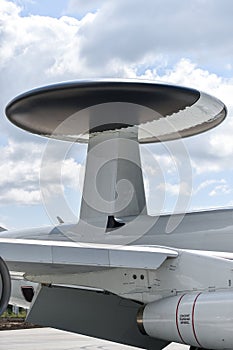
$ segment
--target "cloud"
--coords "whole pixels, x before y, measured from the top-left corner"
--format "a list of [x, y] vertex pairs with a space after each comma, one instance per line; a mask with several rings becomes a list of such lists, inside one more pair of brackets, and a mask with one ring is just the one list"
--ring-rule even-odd
[[[41, 204], [41, 187], [39, 179], [40, 179], [41, 167], [41, 160], [43, 156], [44, 147], [39, 144], [26, 142], [24, 143], [18, 143], [10, 139], [9, 142], [6, 146], [0, 148], [0, 201], [1, 205], [8, 203], [30, 205]], [[67, 159], [56, 159], [50, 162], [48, 172], [46, 172], [47, 176], [45, 180], [47, 185], [47, 190], [50, 196], [55, 196], [64, 191], [65, 187], [71, 187], [75, 191], [81, 191], [83, 180], [83, 168], [84, 166], [78, 163], [72, 158], [68, 157]], [[54, 170], [58, 168], [59, 170], [58, 176]]]
[[20, 90], [27, 89], [56, 80], [67, 78], [75, 78], [74, 74], [82, 71], [79, 58], [79, 38], [77, 34], [83, 22], [88, 21], [89, 16], [81, 21], [71, 17], [62, 17], [58, 19], [46, 16], [30, 16], [22, 17], [20, 14], [20, 8], [11, 2], [1, 0], [0, 19], [2, 25], [0, 41], [1, 46], [0, 57], [1, 81], [1, 89], [4, 91], [3, 87], [7, 88], [9, 84], [13, 94], [20, 92]]
[[[2, 112], [7, 102], [17, 94], [32, 88], [58, 81], [97, 77], [115, 77], [149, 79], [194, 87], [213, 94], [225, 102], [229, 111], [229, 116], [233, 117], [233, 87], [232, 70], [233, 52], [231, 42], [233, 29], [231, 16], [233, 3], [227, 0], [222, 3], [210, 0], [195, 0], [191, 4], [183, 0], [176, 2], [172, 0], [158, 1], [148, 0], [147, 6], [140, 0], [135, 6], [135, 1], [96, 1], [93, 8], [93, 2], [74, 0], [69, 2], [66, 16], [55, 18], [47, 16], [22, 16], [21, 7], [10, 1], [0, 0], [0, 21], [1, 25], [0, 46], [0, 85], [1, 89], [0, 108]], [[1, 130], [12, 137], [5, 146], [0, 143], [0, 191], [1, 199], [13, 203], [40, 203], [39, 182], [40, 163], [44, 140], [19, 130], [4, 119], [1, 122]], [[189, 152], [194, 172], [194, 186], [199, 194], [213, 184], [207, 184], [216, 172], [225, 181], [225, 171], [232, 173], [233, 146], [231, 134], [233, 123], [229, 117], [221, 126], [207, 133], [182, 141]], [[177, 165], [185, 167], [187, 158], [178, 153], [170, 157], [157, 146], [150, 146], [161, 169], [156, 168], [149, 160], [144, 163], [150, 190], [158, 185], [158, 180], [164, 176], [166, 180], [168, 196], [175, 196], [179, 191], [179, 185], [175, 177]], [[59, 187], [63, 191], [72, 187], [77, 191], [82, 186], [78, 184], [77, 178], [84, 168], [75, 158], [70, 157], [64, 161], [61, 175], [63, 183], [61, 188], [58, 178], [53, 176], [52, 170], [47, 179], [51, 193], [57, 193]], [[188, 193], [186, 182], [181, 178], [181, 190], [184, 195]], [[216, 186], [226, 185], [216, 180]], [[56, 158], [52, 166], [57, 168]], [[70, 13], [78, 14], [77, 18]]]
[[[221, 65], [229, 74], [233, 57], [233, 52], [229, 51], [229, 59], [221, 53], [227, 47], [231, 48], [230, 41], [232, 26], [230, 16], [223, 16], [222, 7], [228, 14], [233, 6], [231, 2], [226, 1], [218, 7], [215, 2], [195, 0], [191, 6], [186, 1], [182, 0], [177, 3], [171, 0], [167, 0], [163, 2], [149, 0], [146, 7], [141, 0], [135, 5], [134, 1], [130, 0], [126, 2], [121, 0], [108, 2], [97, 1], [94, 6], [100, 10], [92, 14], [93, 2], [74, 0], [69, 2], [68, 8], [79, 9], [86, 14], [79, 20], [71, 16], [63, 16], [58, 19], [47, 16], [21, 16], [21, 7], [9, 1], [1, 0], [0, 19], [2, 26], [0, 41], [1, 45], [0, 58], [0, 64], [2, 83], [8, 81], [8, 86], [13, 80], [15, 85], [10, 86], [12, 95], [21, 91], [40, 85], [56, 81], [88, 77], [112, 76], [131, 77], [143, 77], [179, 83], [186, 85], [199, 86], [204, 90], [213, 90], [216, 85], [221, 85], [221, 78], [214, 73], [210, 74], [207, 69], [199, 69], [198, 65], [208, 66], [205, 62], [211, 63], [215, 57], [224, 57], [224, 61]], [[213, 31], [221, 36], [221, 40], [213, 39]], [[196, 51], [201, 57], [196, 57]], [[208, 18], [204, 17], [208, 12]]]
[[102, 6], [105, 2], [102, 0], [94, 0], [96, 1], [88, 0], [83, 1], [81, 0], [70, 0], [65, 10], [64, 11], [66, 14], [75, 15], [83, 16], [90, 12], [94, 13], [98, 11]]
[[199, 192], [213, 185], [219, 184], [218, 185], [218, 187], [221, 183], [221, 186], [226, 186], [226, 180], [224, 179], [219, 180], [213, 179], [209, 179], [211, 180], [208, 180], [201, 182], [197, 188], [195, 189], [194, 193], [195, 195]]
[[13, 188], [8, 191], [5, 192], [7, 193], [2, 192], [0, 196], [0, 200], [5, 204], [9, 203], [14, 204], [16, 203], [22, 205], [29, 205], [38, 204], [40, 201], [40, 191], [38, 190], [34, 190], [28, 191], [24, 189], [13, 189]]
[[224, 132], [222, 131], [217, 135], [213, 135], [210, 140], [210, 152], [215, 155], [220, 153], [220, 156], [225, 158], [226, 159], [232, 158], [233, 156], [233, 140], [232, 136], [233, 120], [230, 120], [228, 124], [228, 128], [226, 130], [224, 127]]
[[225, 185], [220, 185], [216, 186], [213, 190], [209, 192], [209, 196], [214, 197], [212, 196], [221, 195], [227, 195], [232, 193], [232, 190], [228, 185], [224, 184]]
[[202, 182], [196, 187], [193, 193], [195, 196], [204, 194], [206, 197], [206, 190], [209, 197], [221, 196], [225, 196], [231, 194], [232, 194], [233, 191], [231, 186], [228, 182], [227, 180], [222, 178], [223, 179], [209, 179]]
[[[173, 0], [167, 0], [163, 2], [149, 0], [146, 7], [141, 0], [137, 2], [137, 7], [132, 0], [126, 2], [121, 0], [108, 2], [96, 1], [94, 7], [99, 8], [96, 13], [92, 13], [93, 2], [74, 0], [69, 2], [68, 8], [79, 9], [86, 14], [79, 20], [71, 16], [64, 16], [58, 19], [47, 16], [21, 16], [21, 7], [9, 1], [1, 0], [0, 19], [2, 26], [0, 41], [1, 45], [0, 64], [2, 82], [16, 82], [10, 86], [12, 95], [24, 89], [29, 89], [36, 86], [56, 81], [80, 78], [107, 76], [136, 77], [155, 79], [199, 87], [207, 91], [217, 88], [222, 84], [221, 78], [215, 73], [209, 73], [207, 69], [202, 69], [198, 67], [216, 57], [222, 57], [220, 47], [226, 48], [227, 42], [223, 46], [223, 41], [230, 40], [231, 25], [229, 16], [223, 18], [220, 8], [230, 11], [233, 6], [231, 2], [226, 2], [218, 8], [216, 2], [195, 0], [191, 6], [186, 1], [182, 0], [175, 4]], [[212, 30], [216, 31], [216, 22], [224, 40], [211, 42], [213, 38]], [[205, 50], [208, 57], [202, 60], [196, 58], [194, 52], [201, 52]], [[233, 51], [227, 64], [225, 54], [224, 59], [227, 73], [231, 66]], [[210, 41], [199, 50], [198, 46], [201, 42], [205, 42]], [[202, 16], [208, 11], [211, 19]], [[163, 24], [166, 17], [167, 26]], [[199, 25], [197, 29], [197, 16]]]
[[233, 144], [232, 139], [233, 119], [230, 114], [225, 122], [220, 126], [214, 130], [189, 140], [185, 141], [186, 145], [189, 150], [192, 164], [194, 171], [196, 175], [207, 174], [209, 176], [213, 176], [210, 174], [214, 174], [220, 173], [225, 171], [230, 172], [233, 170]]
[[185, 182], [181, 182], [179, 183], [174, 184], [170, 183], [163, 183], [158, 186], [158, 189], [162, 190], [173, 196], [183, 195], [186, 196], [190, 196], [191, 194], [191, 190], [189, 184]]
[[232, 2], [228, 0], [221, 4], [216, 1], [207, 0], [203, 1], [199, 0], [192, 1], [192, 5], [184, 0], [177, 2], [172, 0], [160, 1], [148, 0], [147, 5], [141, 0], [137, 1], [137, 5], [133, 0], [126, 1], [121, 0], [117, 1], [106, 2], [97, 13], [93, 21], [86, 24], [83, 30], [85, 33], [85, 40], [82, 46], [81, 53], [86, 59], [90, 66], [105, 65], [112, 61], [118, 60], [122, 62], [133, 63], [138, 63], [146, 57], [151, 56], [155, 58], [161, 55], [166, 59], [172, 56], [173, 61], [179, 57], [187, 57], [201, 64], [208, 64], [212, 66], [217, 63], [223, 63], [229, 69], [233, 53], [231, 42], [231, 38], [233, 30], [231, 17], [230, 14], [233, 8]]

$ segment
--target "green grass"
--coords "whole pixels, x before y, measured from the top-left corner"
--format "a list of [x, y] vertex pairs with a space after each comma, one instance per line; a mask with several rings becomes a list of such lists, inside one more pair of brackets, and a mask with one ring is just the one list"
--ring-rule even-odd
[[19, 313], [17, 314], [16, 314], [12, 312], [12, 308], [8, 307], [6, 311], [0, 316], [2, 318], [26, 318], [26, 310], [22, 308], [19, 309]]

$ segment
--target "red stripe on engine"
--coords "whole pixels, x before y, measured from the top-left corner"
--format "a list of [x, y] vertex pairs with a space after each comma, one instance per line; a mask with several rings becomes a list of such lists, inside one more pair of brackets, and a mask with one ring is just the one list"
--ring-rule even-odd
[[183, 339], [180, 332], [179, 327], [178, 312], [179, 306], [182, 299], [185, 295], [186, 294], [183, 294], [178, 301], [176, 309], [176, 325], [178, 333], [182, 343], [186, 344], [186, 343]]
[[197, 295], [194, 301], [192, 309], [192, 328], [194, 337], [198, 345], [202, 348], [203, 348], [203, 347], [198, 340], [197, 335], [195, 329], [194, 320], [194, 316], [196, 303], [198, 298], [202, 293], [201, 293], [197, 294]]

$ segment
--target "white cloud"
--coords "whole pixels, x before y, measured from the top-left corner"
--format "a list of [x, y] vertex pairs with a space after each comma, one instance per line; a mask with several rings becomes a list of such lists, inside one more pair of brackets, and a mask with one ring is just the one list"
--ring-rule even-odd
[[[188, 57], [200, 64], [208, 62], [211, 65], [224, 62], [231, 63], [233, 51], [232, 50], [231, 39], [233, 28], [230, 14], [233, 6], [231, 1], [225, 1], [221, 4], [216, 1], [204, 1], [196, 0], [190, 3], [184, 0], [177, 2], [172, 0], [160, 1], [148, 0], [146, 6], [144, 2], [140, 0], [136, 2], [132, 0], [126, 1], [122, 0], [105, 2], [95, 17], [94, 21], [88, 24], [85, 28], [85, 35], [87, 40], [83, 43], [81, 52], [85, 57], [90, 66], [104, 65], [117, 60], [123, 63], [138, 63], [149, 55], [155, 56], [162, 55], [166, 59], [172, 56], [173, 61], [179, 57]], [[76, 2], [80, 5], [80, 0]]]
[[[201, 3], [197, 0], [190, 6], [183, 0], [176, 4], [174, 13], [174, 1], [168, 0], [162, 3], [149, 0], [146, 7], [141, 0], [136, 4], [132, 1], [114, 1], [108, 2], [98, 1], [94, 2], [74, 0], [70, 1], [68, 7], [85, 12], [94, 7], [101, 9], [96, 13], [87, 12], [83, 18], [79, 20], [70, 16], [64, 16], [58, 19], [46, 16], [20, 16], [20, 7], [9, 1], [1, 0], [0, 5], [0, 20], [2, 24], [0, 62], [0, 67], [7, 69], [7, 77], [17, 84], [18, 90], [58, 80], [73, 79], [82, 77], [113, 76], [131, 77], [138, 76], [200, 87], [204, 90], [211, 91], [222, 83], [221, 78], [205, 69], [200, 69], [194, 61], [201, 65], [201, 57], [197, 61], [195, 53], [200, 44], [200, 36], [204, 37], [202, 41], [212, 40], [211, 29], [215, 30], [215, 18], [219, 18], [217, 23], [221, 23], [218, 30], [222, 32], [227, 32], [227, 36], [221, 36], [226, 40], [231, 37], [230, 33], [232, 26], [228, 26], [228, 17], [223, 20], [220, 14], [218, 6], [209, 1]], [[210, 45], [202, 45], [201, 48], [208, 56], [203, 55], [205, 64], [207, 58], [221, 57], [220, 49], [224, 50], [223, 39], [220, 43], [216, 40]], [[212, 21], [208, 20], [209, 28], [206, 22], [200, 22], [200, 12], [208, 10], [211, 15]], [[226, 70], [229, 71], [229, 65], [232, 61], [233, 52], [229, 51], [230, 58]], [[229, 11], [232, 6], [229, 2], [224, 7]], [[199, 27], [197, 31], [195, 16], [199, 19]], [[162, 25], [165, 13], [167, 26]], [[216, 51], [212, 56], [209, 50]], [[157, 2], [161, 11], [157, 11]], [[178, 62], [173, 70], [174, 62]], [[195, 22], [193, 26], [190, 22]]]
[[9, 16], [13, 17], [17, 17], [21, 11], [21, 10], [20, 6], [17, 6], [14, 2], [10, 1], [0, 0], [1, 9], [2, 17], [6, 17]]
[[[34, 143], [18, 143], [9, 139], [9, 143], [5, 146], [0, 148], [0, 193], [1, 205], [11, 202], [13, 204], [22, 204], [29, 205], [41, 203], [41, 189], [39, 180], [40, 176], [41, 164], [44, 148], [42, 145]], [[68, 158], [63, 160], [51, 161], [49, 171], [45, 173], [48, 175], [46, 179], [47, 189], [50, 195], [56, 195], [64, 191], [64, 187], [72, 187], [76, 191], [81, 189], [83, 178], [83, 165], [79, 164], [72, 158]], [[54, 170], [59, 169], [58, 174]]]
[[144, 156], [142, 154], [142, 167], [144, 172], [144, 176], [154, 180], [153, 185], [155, 180], [153, 179], [164, 179], [169, 174], [175, 174], [177, 170], [176, 165], [173, 158], [170, 156], [165, 154], [163, 155], [156, 155], [151, 154]]
[[[136, 5], [131, 0], [126, 3], [120, 0], [110, 2], [96, 1], [94, 7], [101, 9], [95, 14], [89, 12], [80, 20], [70, 16], [64, 16], [58, 19], [46, 16], [20, 16], [20, 7], [9, 1], [1, 0], [0, 19], [2, 26], [1, 39], [0, 66], [3, 70], [2, 75], [3, 80], [6, 73], [10, 83], [14, 80], [19, 90], [53, 81], [86, 77], [109, 76], [138, 77], [157, 79], [200, 88], [207, 91], [220, 90], [220, 86], [224, 83], [220, 77], [213, 73], [209, 73], [206, 69], [200, 69], [195, 61], [201, 64], [201, 60], [196, 60], [192, 53], [196, 51], [197, 42], [186, 38], [197, 38], [201, 35], [207, 35], [205, 30], [197, 33], [196, 24], [192, 27], [190, 23], [199, 13], [194, 5], [190, 6], [182, 0], [173, 13], [174, 3], [170, 0], [160, 3], [160, 11], [157, 11], [156, 2], [149, 0], [146, 7], [141, 0]], [[69, 4], [70, 8], [77, 8], [85, 12], [93, 8], [93, 2], [87, 1], [71, 0]], [[210, 2], [201, 3], [197, 0], [198, 6], [212, 12], [213, 19], [218, 16], [218, 24], [220, 20], [218, 11], [218, 7]], [[229, 28], [226, 21], [222, 22], [221, 31], [228, 31], [227, 37], [230, 37]], [[217, 57], [221, 56], [218, 45], [217, 39], [215, 45], [211, 45], [211, 50], [218, 52]], [[159, 26], [166, 12], [168, 26]], [[182, 22], [189, 22], [185, 37]], [[207, 47], [203, 46], [203, 50], [208, 50], [208, 58], [217, 56], [209, 54], [210, 44]], [[182, 44], [186, 46], [188, 51], [182, 50]], [[227, 3], [226, 8], [231, 7], [231, 3]], [[174, 67], [174, 61], [178, 63]], [[176, 52], [180, 50], [180, 55]], [[182, 40], [182, 43], [176, 41]]]
[[196, 195], [199, 192], [213, 185], [219, 184], [223, 184], [220, 186], [226, 186], [226, 180], [224, 179], [219, 180], [213, 179], [209, 179], [211, 180], [208, 180], [201, 182], [198, 186], [194, 191], [193, 193]]
[[87, 22], [92, 20], [92, 15], [87, 16], [80, 21], [71, 17], [62, 17], [58, 19], [46, 16], [30, 16], [22, 17], [20, 14], [20, 8], [11, 2], [1, 0], [0, 15], [1, 28], [0, 46], [1, 44], [0, 58], [1, 80], [1, 90], [5, 91], [9, 84], [13, 95], [14, 94], [29, 88], [57, 80], [70, 79], [74, 79], [77, 75], [82, 76], [84, 66], [80, 57], [80, 41], [82, 36], [77, 34], [81, 27]]
[[[36, 186], [36, 182], [38, 182], [38, 174], [40, 165], [40, 161], [41, 151], [36, 144], [28, 143], [22, 143], [18, 144], [11, 140], [9, 142], [5, 147], [1, 147], [0, 158], [0, 188], [5, 188], [9, 186], [17, 187], [22, 187], [25, 183], [29, 184], [33, 187]], [[30, 150], [30, 152], [24, 151], [28, 149]]]
[[69, 158], [69, 159], [64, 160], [62, 168], [62, 179], [67, 187], [70, 187], [76, 190], [77, 190], [81, 191], [83, 187], [85, 168], [85, 166], [81, 164], [77, 164], [77, 163], [73, 158]]
[[65, 8], [65, 12], [72, 15], [77, 14], [80, 16], [83, 16], [90, 12], [95, 12], [102, 7], [103, 4], [104, 6], [104, 0], [94, 0], [96, 1], [88, 0], [84, 0], [86, 1], [80, 0], [70, 0], [69, 2], [68, 0], [68, 5], [66, 9]]
[[5, 193], [1, 193], [0, 198], [1, 202], [3, 202], [5, 204], [9, 203], [13, 204], [29, 205], [38, 204], [39, 201], [40, 203], [40, 192], [41, 191], [37, 190], [28, 191], [24, 189], [11, 189]]
[[[0, 105], [2, 111], [7, 101], [18, 93], [31, 88], [57, 81], [104, 76], [113, 77], [145, 78], [194, 87], [210, 93], [220, 98], [227, 104], [229, 115], [233, 117], [233, 79], [222, 76], [227, 72], [227, 77], [231, 74], [233, 55], [231, 40], [233, 30], [231, 14], [232, 2], [201, 1], [196, 0], [191, 3], [182, 0], [178, 3], [172, 0], [160, 1], [149, 0], [147, 6], [140, 0], [135, 6], [135, 1], [115, 1], [107, 2], [97, 1], [93, 8], [93, 2], [70, 1], [68, 10], [83, 16], [81, 20], [67, 15], [60, 18], [37, 16], [21, 16], [20, 7], [10, 1], [0, 0], [0, 17], [1, 27], [0, 46], [0, 84], [1, 88]], [[1, 146], [0, 159], [0, 193], [7, 201], [19, 202], [27, 198], [27, 203], [39, 203], [38, 185], [42, 142], [2, 121], [2, 130], [6, 130], [13, 137], [5, 147]], [[232, 172], [233, 143], [231, 135], [233, 126], [232, 120], [228, 119], [223, 125], [210, 132], [184, 141], [190, 153], [194, 170], [196, 185], [200, 194], [205, 186], [200, 187], [198, 177], [205, 175], [208, 182], [214, 173]], [[179, 154], [172, 159], [161, 150], [155, 157], [160, 169], [147, 161], [145, 169], [152, 187], [157, 184], [154, 179], [159, 172], [166, 175], [166, 191], [173, 197], [181, 191], [184, 195], [189, 193], [185, 181], [181, 178], [181, 187], [173, 177], [177, 170], [177, 164], [185, 167], [187, 163]], [[51, 176], [47, 179], [52, 193], [56, 193], [59, 185], [62, 190], [67, 187], [80, 188], [77, 174], [83, 173], [83, 167], [70, 157], [64, 161], [61, 175], [63, 183], [61, 188], [58, 178]], [[225, 185], [216, 180], [216, 186]], [[206, 183], [205, 188], [214, 184]], [[156, 146], [152, 152], [158, 152]], [[26, 194], [19, 190], [23, 188]]]
[[232, 190], [228, 185], [224, 184], [225, 185], [220, 185], [216, 186], [213, 190], [209, 192], [209, 196], [214, 197], [212, 196], [221, 195], [227, 195], [233, 192], [232, 191]]
[[185, 196], [190, 196], [191, 194], [191, 189], [188, 183], [184, 182], [176, 183], [174, 184], [166, 182], [165, 183], [161, 183], [158, 187], [158, 189], [162, 190], [168, 194], [174, 196], [184, 195]]
[[233, 141], [232, 134], [233, 124], [233, 120], [228, 121], [228, 128], [224, 128], [224, 130], [217, 134], [212, 136], [210, 139], [210, 152], [215, 155], [220, 154], [220, 156], [225, 158], [226, 159], [232, 159], [233, 155]]
[[222, 166], [220, 161], [216, 162], [215, 159], [208, 159], [208, 153], [204, 153], [204, 150], [201, 158], [200, 158], [197, 156], [194, 161], [194, 158], [192, 161], [192, 166], [194, 170], [196, 175], [209, 174], [219, 173], [220, 172], [226, 170], [225, 167]]
[[225, 122], [214, 130], [194, 138], [194, 140], [191, 139], [186, 142], [186, 144], [189, 149], [192, 161], [192, 165], [194, 170], [197, 175], [206, 174], [220, 173], [225, 171], [229, 172], [233, 170], [233, 144], [232, 137], [233, 123], [233, 119], [229, 115]]

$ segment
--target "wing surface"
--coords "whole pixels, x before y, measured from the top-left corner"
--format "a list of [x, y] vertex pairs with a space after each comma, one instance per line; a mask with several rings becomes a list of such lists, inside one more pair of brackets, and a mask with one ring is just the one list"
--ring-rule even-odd
[[0, 255], [6, 262], [10, 270], [15, 271], [33, 274], [37, 272], [56, 273], [70, 271], [74, 268], [76, 272], [82, 267], [105, 268], [131, 268], [154, 269], [158, 269], [167, 258], [173, 258], [179, 256], [176, 250], [158, 246], [122, 246], [98, 244], [87, 244], [72, 242], [49, 241], [17, 239], [0, 238]]

